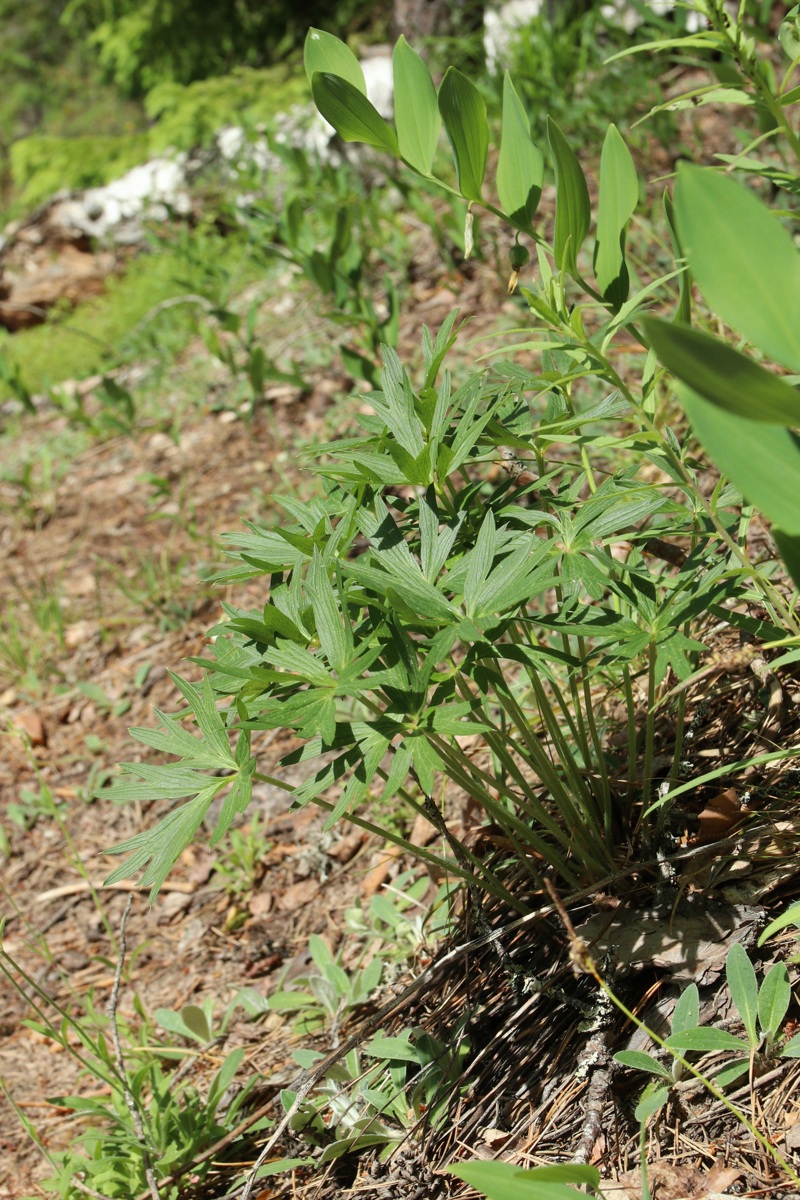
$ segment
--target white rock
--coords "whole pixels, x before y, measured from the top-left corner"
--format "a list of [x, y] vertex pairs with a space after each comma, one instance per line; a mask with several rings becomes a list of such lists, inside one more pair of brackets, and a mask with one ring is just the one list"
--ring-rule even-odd
[[[497, 9], [486, 9], [484, 15], [484, 50], [488, 69], [493, 73], [509, 65], [511, 52], [515, 38], [519, 31], [541, 15], [545, 0], [509, 0]], [[602, 6], [601, 12], [607, 20], [618, 22], [631, 35], [642, 21], [641, 12], [625, 0], [614, 0]], [[684, 9], [686, 32], [693, 33], [705, 27], [705, 18], [697, 11]], [[648, 6], [656, 16], [665, 16], [680, 7], [670, 0], [648, 0]]]
[[493, 74], [508, 64], [516, 33], [541, 15], [543, 0], [509, 0], [499, 10], [486, 9], [484, 13], [484, 50], [487, 68]]
[[391, 119], [393, 115], [393, 76], [391, 55], [386, 53], [367, 58], [361, 61], [361, 66], [364, 74], [367, 91], [367, 96], [383, 118]]
[[[59, 201], [52, 218], [65, 228], [101, 238], [113, 232], [117, 241], [138, 240], [141, 235], [140, 223], [142, 218], [164, 219], [170, 210], [183, 214], [191, 212], [191, 201], [185, 186], [184, 164], [185, 156], [179, 155], [174, 158], [156, 158], [134, 168], [121, 178], [103, 187], [89, 188], [80, 197], [72, 197]], [[126, 232], [119, 228], [125, 224], [131, 225]]]

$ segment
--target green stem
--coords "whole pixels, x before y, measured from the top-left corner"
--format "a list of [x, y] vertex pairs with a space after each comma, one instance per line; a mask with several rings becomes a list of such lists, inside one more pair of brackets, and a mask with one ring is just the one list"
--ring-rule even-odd
[[657, 651], [656, 642], [651, 638], [648, 648], [648, 684], [644, 758], [642, 788], [642, 816], [639, 821], [640, 826], [645, 812], [649, 807], [650, 794], [651, 790], [654, 749], [655, 719], [655, 682]]
[[636, 708], [634, 700], [630, 671], [627, 664], [623, 668], [623, 682], [626, 704], [628, 745], [627, 790], [627, 797], [629, 809], [633, 801], [636, 789], [637, 745]]
[[[589, 681], [585, 673], [582, 673], [582, 681], [586, 718], [594, 749], [594, 762], [597, 767], [604, 813], [604, 834], [609, 848], [613, 847], [613, 818], [611, 790], [607, 770], [603, 745], [595, 719], [594, 708]], [[578, 645], [582, 664], [586, 664], [588, 659], [584, 637], [578, 636]]]

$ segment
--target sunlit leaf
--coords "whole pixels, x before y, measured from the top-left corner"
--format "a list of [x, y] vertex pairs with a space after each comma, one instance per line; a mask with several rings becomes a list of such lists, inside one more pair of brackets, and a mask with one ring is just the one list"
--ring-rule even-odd
[[727, 1050], [743, 1051], [748, 1049], [747, 1044], [726, 1031], [713, 1027], [682, 1030], [672, 1034], [666, 1039], [666, 1045], [673, 1049], [703, 1052], [715, 1052]]
[[448, 1167], [448, 1172], [463, 1180], [490, 1200], [574, 1200], [580, 1194], [569, 1184], [574, 1184], [578, 1187], [586, 1184], [596, 1189], [599, 1184], [599, 1172], [593, 1167], [576, 1164], [534, 1168], [525, 1170], [508, 1163], [493, 1161], [474, 1161], [455, 1164]]
[[533, 233], [533, 220], [541, 194], [543, 174], [543, 156], [530, 137], [530, 123], [507, 71], [504, 77], [502, 131], [496, 179], [498, 195], [504, 210], [514, 225], [526, 232]]
[[307, 34], [304, 45], [304, 66], [309, 83], [313, 83], [313, 77], [316, 72], [333, 74], [346, 80], [366, 97], [366, 84], [364, 74], [360, 64], [350, 49], [339, 39], [333, 35], [322, 30], [310, 28]]
[[776, 963], [771, 967], [763, 981], [758, 996], [758, 1015], [761, 1028], [772, 1037], [776, 1036], [786, 1015], [791, 999], [791, 987], [787, 968], [784, 963]]
[[624, 252], [627, 225], [638, 204], [639, 192], [638, 180], [634, 164], [627, 146], [615, 126], [611, 123], [606, 134], [601, 155], [600, 182], [597, 222], [597, 239], [594, 263], [595, 276], [601, 292], [617, 309], [628, 298], [629, 279]]
[[394, 107], [399, 153], [411, 166], [424, 175], [430, 174], [441, 129], [441, 117], [437, 103], [436, 92], [429, 71], [419, 56], [401, 35], [396, 44], [393, 55]]
[[557, 266], [573, 276], [577, 275], [577, 256], [588, 231], [591, 217], [591, 209], [587, 185], [581, 166], [557, 124], [548, 116], [547, 124], [549, 140], [553, 156], [556, 182], [556, 213], [554, 247]]
[[695, 434], [714, 462], [741, 491], [750, 503], [755, 504], [768, 519], [789, 536], [800, 536], [800, 444], [796, 435], [785, 428], [749, 420], [724, 410], [687, 387], [679, 387], [678, 395], [690, 418]]
[[452, 147], [460, 192], [468, 200], [479, 201], [482, 196], [482, 186], [486, 168], [489, 134], [484, 100], [470, 80], [455, 68], [449, 66], [439, 90], [438, 106]]
[[800, 392], [729, 345], [699, 330], [653, 318], [647, 318], [641, 324], [662, 363], [676, 376], [698, 393], [722, 408], [754, 422], [767, 422], [787, 426], [800, 426]]
[[671, 1032], [680, 1032], [689, 1028], [696, 1028], [699, 1024], [699, 995], [697, 985], [693, 983], [685, 988], [678, 1000], [673, 1013], [671, 1025]]
[[761, 946], [778, 932], [790, 925], [800, 927], [800, 900], [791, 904], [787, 910], [768, 924], [759, 937], [758, 942], [759, 947]]
[[718, 172], [683, 163], [679, 165], [675, 207], [681, 243], [695, 279], [710, 307], [726, 322], [773, 359], [794, 370], [800, 370], [800, 257], [793, 241], [776, 216], [745, 186]]
[[344, 79], [330, 73], [315, 72], [312, 81], [312, 91], [315, 103], [321, 114], [336, 130], [343, 140], [350, 142], [361, 142], [386, 151], [394, 155], [398, 154], [397, 138], [394, 131], [380, 115], [368, 99], [355, 86]]
[[726, 962], [726, 976], [732, 999], [745, 1027], [751, 1046], [757, 1046], [758, 986], [754, 967], [744, 947], [737, 943], [729, 950]]

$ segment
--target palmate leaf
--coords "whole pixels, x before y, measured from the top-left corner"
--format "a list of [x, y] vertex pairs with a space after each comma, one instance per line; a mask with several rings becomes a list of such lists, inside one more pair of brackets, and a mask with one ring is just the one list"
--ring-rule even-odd
[[375, 561], [383, 570], [363, 566], [359, 563], [348, 564], [345, 569], [357, 580], [374, 588], [380, 598], [387, 598], [387, 589], [391, 589], [404, 606], [413, 608], [418, 616], [426, 620], [451, 621], [458, 616], [457, 610], [434, 585], [426, 579], [383, 502], [377, 498], [374, 515], [364, 509], [357, 515], [363, 534], [371, 541]]
[[[104, 881], [107, 886], [132, 876], [142, 868], [147, 867], [139, 882], [142, 887], [150, 887], [150, 903], [152, 904], [160, 888], [179, 856], [196, 834], [211, 803], [217, 794], [230, 781], [224, 778], [214, 780], [200, 791], [194, 798], [171, 812], [154, 827], [111, 847], [111, 854], [130, 854], [125, 862]], [[170, 768], [161, 768], [167, 773], [171, 774]]]
[[352, 631], [348, 620], [343, 622], [339, 604], [328, 574], [327, 568], [323, 565], [321, 556], [315, 551], [306, 580], [306, 589], [311, 600], [320, 646], [331, 667], [337, 672], [342, 672], [353, 654]]
[[324, 829], [328, 830], [346, 813], [353, 812], [366, 796], [376, 779], [376, 773], [389, 747], [389, 740], [376, 729], [364, 723], [354, 723], [353, 729], [358, 732], [358, 745], [361, 756], [324, 825]]
[[[222, 790], [228, 789], [212, 839], [215, 845], [228, 829], [236, 815], [247, 807], [250, 801], [256, 760], [250, 756], [249, 732], [240, 732], [235, 754], [231, 749], [222, 714], [217, 710], [214, 691], [207, 675], [197, 685], [173, 675], [173, 681], [190, 705], [201, 735], [198, 739], [180, 725], [185, 713], [176, 715], [157, 714], [162, 726], [161, 730], [131, 729], [131, 734], [139, 740], [164, 752], [176, 755], [181, 761], [166, 766], [143, 763], [124, 763], [110, 790], [110, 798], [117, 802], [146, 802], [162, 799], [192, 799], [174, 809], [153, 828], [111, 847], [112, 854], [130, 854], [129, 858], [108, 877], [107, 885], [129, 877], [145, 867], [139, 886], [149, 886], [151, 904], [178, 857], [195, 836], [212, 802]], [[228, 771], [220, 777], [209, 776], [197, 767]]]
[[416, 411], [415, 400], [407, 372], [393, 349], [385, 345], [382, 350], [384, 364], [381, 374], [382, 392], [374, 394], [371, 399], [375, 414], [381, 418], [389, 431], [403, 449], [413, 456], [418, 456], [426, 447], [425, 428]]
[[[115, 845], [108, 851], [113, 854], [130, 854], [129, 858], [105, 880], [105, 886], [128, 878], [150, 863], [139, 882], [140, 887], [150, 887], [150, 904], [154, 901], [164, 881], [182, 852], [193, 839], [205, 817], [211, 803], [224, 788], [229, 787], [210, 844], [215, 846], [228, 830], [234, 818], [248, 807], [252, 793], [252, 778], [257, 761], [245, 754], [243, 763], [238, 773], [210, 780], [206, 775], [196, 774], [193, 789], [196, 793], [191, 800], [175, 809], [153, 828]], [[176, 778], [182, 778], [180, 765], [166, 767], [150, 767], [152, 786], [145, 784], [129, 784], [124, 780], [117, 781], [112, 791], [112, 798], [118, 801], [164, 798], [171, 792]], [[143, 776], [143, 764], [122, 764], [123, 769]], [[243, 737], [241, 744], [249, 750], [249, 745]]]

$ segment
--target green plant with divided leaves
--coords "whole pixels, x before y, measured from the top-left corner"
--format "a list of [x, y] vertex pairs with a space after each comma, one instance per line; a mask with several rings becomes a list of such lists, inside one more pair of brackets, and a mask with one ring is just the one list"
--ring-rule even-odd
[[[613, 125], [604, 140], [595, 213], [582, 167], [562, 130], [548, 121], [549, 155], [555, 179], [556, 209], [552, 245], [535, 219], [546, 167], [514, 85], [507, 76], [496, 176], [486, 182], [490, 135], [482, 97], [466, 76], [451, 67], [437, 92], [424, 64], [402, 38], [395, 49], [396, 125], [391, 127], [368, 103], [359, 64], [343, 44], [312, 29], [305, 61], [317, 105], [346, 141], [362, 141], [400, 159], [420, 176], [486, 209], [518, 235], [510, 263], [518, 276], [534, 243], [539, 281], [521, 292], [535, 320], [530, 337], [503, 350], [535, 355], [533, 369], [507, 361], [456, 386], [446, 365], [456, 336], [456, 314], [423, 339], [423, 366], [416, 382], [390, 346], [356, 434], [315, 448], [313, 458], [325, 492], [309, 503], [283, 497], [284, 521], [227, 538], [235, 564], [222, 577], [232, 583], [264, 578], [264, 606], [249, 611], [227, 604], [199, 684], [174, 677], [186, 706], [175, 714], [158, 713], [159, 729], [134, 731], [139, 740], [177, 760], [171, 764], [127, 763], [112, 792], [117, 800], [180, 801], [157, 826], [113, 848], [130, 855], [111, 879], [139, 871], [154, 895], [185, 844], [196, 836], [217, 796], [223, 798], [211, 840], [215, 845], [247, 806], [255, 779], [283, 787], [297, 808], [311, 802], [326, 810], [328, 826], [343, 818], [391, 840], [453, 879], [527, 912], [524, 888], [508, 884], [510, 866], [539, 889], [544, 874], [556, 874], [571, 891], [619, 877], [621, 847], [629, 862], [669, 851], [662, 812], [655, 818], [656, 705], [676, 680], [689, 680], [698, 664], [707, 612], [747, 633], [746, 621], [725, 604], [733, 596], [763, 605], [776, 640], [798, 628], [792, 604], [747, 554], [741, 492], [721, 483], [710, 498], [701, 489], [690, 450], [658, 411], [656, 344], [648, 314], [666, 302], [689, 314], [689, 286], [682, 262], [641, 286], [629, 264], [626, 235], [638, 202], [638, 177], [624, 139]], [[488, 857], [456, 839], [446, 820], [447, 788], [461, 790], [480, 810], [497, 853]], [[372, 801], [402, 804], [438, 827], [443, 849], [419, 848], [372, 817]], [[288, 729], [301, 744], [282, 760], [306, 774], [296, 786], [259, 772], [259, 734]], [[621, 755], [609, 746], [606, 698], [623, 695], [629, 743]], [[638, 379], [620, 368], [618, 342], [624, 335], [646, 350]], [[451, 141], [456, 188], [433, 172], [441, 127]], [[675, 705], [676, 748], [667, 783], [678, 783], [684, 707]], [[681, 199], [665, 203], [665, 219], [682, 246]], [[670, 484], [656, 485], [639, 468], [655, 465]], [[586, 249], [594, 215], [594, 248]]]
[[364, 968], [359, 966], [349, 973], [333, 955], [324, 940], [315, 934], [309, 940], [309, 952], [313, 965], [309, 972], [295, 977], [291, 984], [306, 984], [305, 989], [297, 987], [281, 988], [270, 996], [267, 1006], [273, 1011], [297, 1013], [293, 1026], [295, 1033], [304, 1035], [319, 1031], [329, 1025], [335, 1034], [346, 1012], [364, 1004], [380, 984], [383, 970], [382, 959], [376, 954]]
[[[133, 1006], [141, 1022], [138, 1029], [115, 1012], [112, 1019], [125, 1046], [128, 1065], [114, 1051], [109, 1016], [98, 1011], [91, 996], [81, 998], [80, 1013], [58, 1003], [5, 951], [0, 956], [0, 972], [34, 1015], [22, 1022], [76, 1060], [82, 1075], [93, 1082], [96, 1094], [51, 1095], [47, 1102], [69, 1112], [81, 1128], [66, 1151], [52, 1152], [39, 1141], [34, 1125], [24, 1122], [54, 1172], [43, 1186], [66, 1200], [75, 1200], [89, 1188], [112, 1200], [124, 1200], [143, 1191], [154, 1178], [164, 1200], [177, 1200], [181, 1186], [174, 1180], [199, 1152], [216, 1141], [237, 1124], [255, 1080], [251, 1079], [227, 1102], [223, 1117], [220, 1105], [243, 1062], [245, 1051], [241, 1047], [224, 1056], [205, 1093], [163, 1064], [186, 1054], [155, 1036], [153, 1023], [136, 995]], [[214, 1033], [211, 1024], [213, 1005], [209, 1001], [202, 1006], [185, 1006], [180, 1015], [159, 1010], [154, 1018], [162, 1027], [207, 1046]], [[229, 1010], [239, 1003], [247, 1008], [247, 997], [235, 997]], [[196, 1170], [201, 1177], [208, 1168], [198, 1163]]]
[[431, 904], [423, 903], [431, 883], [427, 875], [410, 870], [400, 874], [396, 879], [371, 897], [367, 911], [359, 904], [345, 911], [345, 926], [349, 933], [380, 943], [380, 952], [383, 958], [406, 959], [445, 935], [452, 926], [450, 896], [454, 889], [453, 885], [441, 884]]
[[[443, 1120], [471, 1047], [465, 1038], [457, 1037], [455, 1046], [447, 1046], [420, 1027], [392, 1036], [377, 1034], [359, 1050], [353, 1048], [340, 1062], [332, 1064], [311, 1097], [304, 1099], [291, 1118], [290, 1127], [308, 1141], [324, 1148], [316, 1161], [320, 1165], [352, 1152], [382, 1145], [389, 1151], [405, 1139], [409, 1130], [424, 1116], [433, 1129]], [[304, 1068], [313, 1067], [324, 1056], [315, 1050], [296, 1051], [294, 1058]], [[296, 1093], [286, 1088], [281, 1094], [282, 1105], [287, 1114], [295, 1103]]]

